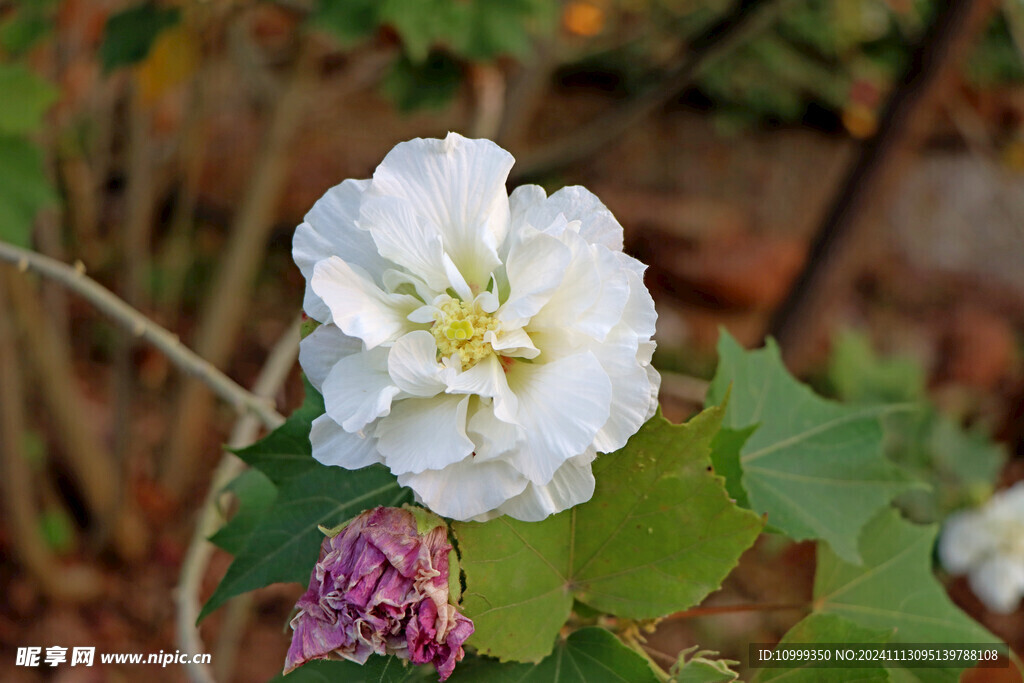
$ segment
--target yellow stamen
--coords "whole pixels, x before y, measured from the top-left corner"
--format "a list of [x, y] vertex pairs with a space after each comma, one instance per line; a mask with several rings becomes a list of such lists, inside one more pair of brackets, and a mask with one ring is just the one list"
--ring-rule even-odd
[[463, 370], [467, 370], [494, 351], [489, 343], [484, 341], [485, 334], [489, 331], [498, 332], [499, 324], [492, 316], [480, 310], [472, 303], [468, 304], [460, 300], [452, 299], [439, 306], [440, 311], [436, 316], [432, 331], [441, 357], [448, 357], [454, 354], [459, 357]]

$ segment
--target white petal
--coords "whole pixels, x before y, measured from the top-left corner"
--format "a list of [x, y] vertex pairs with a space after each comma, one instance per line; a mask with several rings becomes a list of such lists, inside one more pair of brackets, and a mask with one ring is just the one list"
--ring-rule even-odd
[[346, 336], [334, 324], [322, 324], [300, 342], [299, 361], [304, 372], [311, 383], [319, 392], [323, 392], [322, 385], [328, 374], [335, 364], [342, 358], [362, 350], [362, 342], [358, 339]]
[[505, 266], [510, 289], [509, 297], [496, 314], [498, 319], [513, 324], [522, 324], [537, 313], [545, 304], [562, 282], [571, 257], [570, 250], [556, 238], [532, 230], [528, 235], [513, 242]]
[[442, 376], [444, 369], [437, 359], [436, 341], [431, 333], [423, 330], [418, 330], [405, 335], [397, 340], [391, 349], [388, 358], [388, 371], [394, 384], [408, 394], [418, 397], [431, 397], [445, 390], [446, 386]]
[[631, 295], [629, 272], [618, 268], [613, 254], [604, 247], [590, 249], [601, 276], [601, 287], [599, 295], [587, 310], [573, 320], [570, 324], [573, 329], [588, 335], [599, 341], [603, 341], [610, 330], [621, 321]]
[[357, 469], [384, 461], [374, 446], [374, 440], [370, 437], [364, 437], [347, 432], [325, 413], [312, 421], [310, 436], [313, 458], [325, 465], [343, 467], [347, 469]]
[[568, 233], [562, 237], [565, 244], [570, 248], [572, 256], [570, 262], [563, 270], [561, 283], [544, 303], [542, 308], [529, 321], [531, 336], [534, 330], [552, 330], [561, 331], [573, 326], [599, 299], [603, 283], [603, 276], [591, 247], [582, 238], [572, 233]]
[[555, 220], [561, 215], [567, 221], [580, 221], [579, 234], [590, 244], [602, 245], [614, 251], [621, 251], [623, 244], [623, 229], [613, 215], [593, 193], [580, 186], [564, 187], [542, 201], [543, 190], [534, 186], [527, 186], [521, 197], [516, 197], [515, 208], [515, 217], [539, 230], [546, 231], [554, 226], [562, 226]]
[[627, 271], [627, 277], [629, 284], [629, 297], [623, 311], [622, 322], [628, 325], [638, 336], [650, 339], [655, 333], [657, 317], [654, 301], [646, 287], [643, 283], [642, 278], [631, 271]]
[[428, 508], [436, 513], [455, 520], [466, 520], [479, 519], [509, 499], [521, 493], [526, 486], [526, 480], [507, 464], [501, 461], [475, 462], [473, 458], [468, 457], [441, 470], [427, 470], [416, 474], [409, 473], [397, 475], [399, 483], [412, 489]]
[[455, 396], [426, 398], [409, 398], [396, 403], [389, 416], [378, 423], [375, 434], [378, 440], [377, 448], [384, 455], [386, 464], [394, 474], [417, 473], [429, 469], [441, 469], [468, 456], [475, 446], [466, 433], [466, 416], [470, 396]]
[[382, 256], [403, 267], [423, 281], [435, 293], [444, 291], [451, 285], [449, 275], [454, 275], [461, 281], [461, 277], [455, 269], [447, 270], [442, 236], [437, 226], [419, 216], [409, 202], [391, 196], [367, 197], [361, 206], [358, 225], [369, 232]]
[[524, 329], [520, 328], [502, 329], [499, 337], [492, 330], [484, 334], [484, 341], [490, 343], [493, 349], [500, 352], [504, 356], [531, 359], [536, 358], [540, 352]]
[[991, 611], [1002, 614], [1008, 614], [1015, 611], [1024, 593], [1024, 565], [1019, 560], [1003, 556], [995, 556], [975, 568], [969, 576], [969, 583], [973, 591]]
[[652, 365], [644, 365], [647, 372], [650, 389], [650, 397], [648, 409], [644, 422], [652, 418], [657, 411], [658, 403], [658, 399], [661, 383], [661, 377], [658, 371]]
[[406, 316], [421, 305], [420, 301], [409, 295], [383, 292], [362, 269], [351, 265], [335, 256], [316, 264], [311, 281], [312, 288], [330, 309], [333, 321], [345, 334], [362, 339], [368, 349], [396, 339], [403, 334], [414, 329]]
[[498, 358], [491, 354], [466, 371], [456, 373], [447, 378], [448, 392], [455, 394], [472, 394], [494, 398], [494, 414], [504, 422], [515, 423], [518, 406], [518, 400], [509, 387], [505, 373]]
[[593, 459], [593, 455], [582, 455], [565, 462], [555, 473], [548, 484], [544, 485], [530, 483], [522, 493], [501, 505], [497, 511], [523, 521], [535, 522], [589, 500], [593, 495], [595, 484], [591, 463]]
[[505, 183], [514, 161], [511, 155], [490, 141], [468, 139], [450, 132], [444, 140], [417, 139], [396, 145], [376, 169], [369, 192], [374, 195], [390, 195], [408, 200], [419, 213], [435, 225], [443, 235], [445, 249], [469, 284], [484, 288], [491, 272], [500, 262], [496, 251], [508, 232], [509, 209]]
[[566, 357], [546, 364], [515, 364], [508, 376], [509, 385], [519, 400], [518, 423], [524, 428], [525, 442], [519, 450], [522, 456], [515, 466], [534, 483], [546, 484], [564, 461], [587, 450], [598, 431], [608, 420], [611, 400], [611, 382], [593, 354], [589, 352]]
[[380, 256], [370, 235], [355, 225], [361, 197], [368, 184], [369, 180], [348, 180], [330, 189], [317, 201], [296, 230], [293, 240], [293, 257], [307, 282], [304, 304], [304, 308], [309, 316], [322, 322], [328, 322], [329, 310], [309, 286], [315, 264], [331, 256], [338, 256], [350, 263], [361, 267], [370, 273], [379, 273], [388, 263]]
[[994, 546], [995, 542], [991, 535], [985, 530], [979, 514], [973, 511], [953, 513], [946, 520], [939, 543], [939, 555], [943, 565], [950, 572], [956, 574], [966, 573], [976, 563]]
[[623, 447], [631, 436], [635, 434], [648, 417], [652, 391], [647, 369], [637, 364], [630, 373], [612, 378], [612, 393], [610, 414], [608, 420], [598, 432], [594, 441], [594, 446], [598, 452], [609, 453]]
[[399, 388], [393, 384], [387, 370], [388, 350], [380, 347], [344, 357], [336, 363], [323, 382], [323, 391], [326, 413], [348, 432], [357, 433], [374, 420], [390, 412], [392, 399], [399, 393]]
[[516, 425], [498, 419], [494, 414], [493, 405], [487, 405], [481, 404], [471, 415], [468, 422], [467, 433], [474, 441], [476, 454], [473, 460], [477, 462], [482, 462], [499, 458], [513, 451], [519, 446], [523, 439], [522, 429]]

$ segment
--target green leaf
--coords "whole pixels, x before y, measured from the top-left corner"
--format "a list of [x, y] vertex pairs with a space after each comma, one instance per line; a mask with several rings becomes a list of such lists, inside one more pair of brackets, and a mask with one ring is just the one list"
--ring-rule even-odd
[[[937, 525], [921, 526], [904, 521], [896, 510], [890, 508], [875, 517], [864, 529], [859, 550], [865, 563], [861, 566], [850, 564], [825, 547], [819, 547], [814, 592], [815, 613], [819, 615], [837, 615], [861, 627], [878, 631], [892, 631], [891, 643], [998, 643], [1000, 639], [975, 622], [951, 602], [942, 586], [935, 578], [931, 571], [933, 547], [938, 529]], [[899, 671], [904, 678], [910, 675], [921, 681], [957, 680], [960, 669], [915, 669]]]
[[848, 407], [821, 398], [791, 376], [782, 363], [778, 348], [771, 340], [765, 349], [747, 352], [723, 330], [719, 345], [720, 365], [707, 395], [708, 404], [720, 402], [731, 385], [731, 397], [723, 424], [734, 431], [757, 426], [741, 449], [742, 486], [747, 492], [752, 510], [768, 515], [768, 523], [797, 540], [822, 538], [846, 560], [858, 562], [857, 541], [861, 528], [881, 508], [888, 505], [894, 496], [911, 487], [907, 476], [885, 458], [882, 450], [883, 435], [879, 417], [895, 410], [885, 406]]
[[719, 653], [714, 651], [706, 650], [700, 650], [697, 645], [680, 652], [677, 664], [673, 666], [670, 679], [671, 683], [730, 683], [737, 680], [739, 676], [731, 667], [740, 663], [734, 660], [714, 659]]
[[0, 20], [0, 47], [6, 53], [17, 56], [23, 55], [41, 39], [51, 33], [54, 24], [44, 3], [23, 5]]
[[323, 465], [312, 458], [309, 433], [312, 420], [323, 413], [323, 398], [307, 383], [307, 400], [283, 425], [259, 442], [237, 453], [240, 457], [267, 477], [277, 488], [277, 498], [254, 525], [246, 542], [199, 616], [200, 621], [232, 596], [277, 582], [307, 582], [323, 539], [319, 526], [334, 527], [366, 509], [380, 505], [395, 506], [411, 501], [411, 492], [399, 486], [393, 475], [380, 465], [353, 471]]
[[862, 334], [847, 332], [840, 336], [830, 357], [828, 375], [829, 380], [842, 400], [859, 403], [881, 403], [915, 401], [925, 397], [926, 378], [922, 366], [911, 358], [898, 357], [882, 358], [875, 353], [868, 338]]
[[451, 56], [439, 51], [434, 51], [421, 63], [414, 63], [403, 55], [393, 63], [391, 69], [381, 82], [381, 90], [395, 105], [402, 113], [427, 108], [441, 108], [449, 104], [458, 93], [462, 84], [462, 67]]
[[0, 135], [0, 240], [25, 248], [30, 246], [33, 223], [39, 210], [56, 203], [57, 197], [44, 171], [42, 155], [39, 149], [26, 140], [19, 137]]
[[232, 554], [238, 554], [244, 548], [257, 524], [269, 510], [277, 495], [277, 489], [268, 477], [256, 469], [247, 469], [225, 487], [223, 491], [232, 493], [236, 496], [238, 503], [237, 509], [229, 522], [216, 532], [209, 540], [222, 549]]
[[492, 659], [474, 658], [457, 665], [449, 683], [592, 683], [596, 681], [611, 683], [657, 683], [658, 679], [648, 663], [642, 656], [628, 647], [605, 628], [589, 627], [575, 631], [565, 640], [559, 643], [548, 657], [535, 664], [501, 663]]
[[502, 517], [487, 523], [458, 523], [454, 525], [466, 578], [465, 611], [477, 627], [470, 641], [481, 652], [504, 660], [538, 661], [548, 654], [576, 599], [598, 610], [631, 618], [652, 618], [690, 607], [718, 588], [745, 549], [751, 545], [763, 526], [760, 517], [735, 505], [724, 490], [722, 480], [710, 470], [710, 441], [720, 426], [723, 408], [708, 409], [684, 425], [672, 425], [658, 415], [646, 424], [620, 452], [600, 456], [594, 463], [596, 487], [592, 500], [535, 524]]
[[405, 661], [395, 657], [371, 656], [364, 665], [349, 661], [333, 661], [321, 660], [308, 662], [287, 675], [281, 674], [272, 679], [270, 683], [360, 683], [437, 683], [437, 674], [433, 666], [412, 666]]
[[0, 63], [0, 93], [4, 94], [0, 102], [0, 135], [20, 135], [37, 131], [43, 122], [43, 116], [52, 104], [57, 100], [59, 92], [55, 86], [23, 65]]
[[712, 444], [711, 460], [716, 473], [724, 477], [726, 489], [730, 496], [742, 507], [749, 509], [750, 505], [746, 492], [742, 484], [742, 467], [740, 463], [740, 454], [743, 446], [758, 426], [753, 425], [745, 429], [737, 430], [726, 428], [720, 429], [713, 439]]
[[[894, 633], [894, 628], [879, 629], [865, 628], [837, 615], [816, 613], [809, 616], [796, 624], [781, 640], [779, 644], [810, 644], [889, 643]], [[862, 668], [825, 668], [806, 666], [788, 668], [765, 668], [760, 670], [755, 683], [764, 683], [778, 679], [796, 682], [819, 683], [846, 683], [852, 681], [863, 683], [883, 683], [891, 680], [888, 671], [882, 667]]]
[[174, 7], [161, 7], [153, 2], [146, 2], [110, 16], [105, 25], [103, 41], [99, 49], [99, 57], [103, 70], [107, 73], [119, 67], [134, 64], [145, 59], [157, 37], [162, 31], [178, 23], [180, 19], [180, 10]]
[[310, 15], [308, 20], [311, 26], [328, 32], [344, 47], [350, 46], [366, 38], [375, 32], [380, 23], [379, 14], [380, 0], [319, 0]]

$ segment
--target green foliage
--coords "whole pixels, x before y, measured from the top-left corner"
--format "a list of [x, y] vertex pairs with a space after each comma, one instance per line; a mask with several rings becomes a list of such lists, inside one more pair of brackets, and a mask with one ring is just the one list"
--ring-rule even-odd
[[672, 667], [670, 679], [671, 683], [729, 683], [738, 680], [738, 674], [730, 668], [740, 663], [734, 660], [716, 659], [717, 652], [706, 650], [700, 650], [698, 645], [681, 651], [677, 663]]
[[44, 171], [42, 155], [39, 149], [29, 141], [19, 136], [0, 135], [0, 240], [22, 247], [29, 247], [33, 222], [39, 210], [56, 203], [57, 197]]
[[[815, 613], [802, 620], [785, 634], [779, 644], [856, 643], [889, 643], [895, 629], [875, 629], [862, 627], [838, 615]], [[769, 668], [761, 669], [755, 683], [766, 683], [780, 678], [797, 683], [846, 683], [855, 681], [859, 683], [883, 683], [890, 680], [889, 674], [882, 666], [867, 668], [848, 669], [840, 668], [820, 668], [807, 665], [789, 668]]]
[[[899, 643], [997, 643], [999, 639], [972, 620], [952, 603], [932, 573], [932, 551], [937, 531], [937, 526], [920, 526], [904, 521], [896, 510], [890, 508], [877, 515], [864, 529], [860, 545], [863, 566], [850, 564], [825, 547], [819, 547], [814, 592], [815, 615], [836, 615], [864, 629], [893, 634], [886, 642]], [[921, 681], [956, 679], [957, 669], [921, 669], [912, 671]], [[831, 632], [824, 631], [819, 642], [839, 642]], [[813, 634], [817, 632], [802, 622], [795, 627]]]
[[74, 524], [67, 512], [60, 508], [50, 508], [41, 514], [38, 522], [40, 533], [46, 544], [57, 553], [62, 554], [68, 553], [74, 549], [76, 538]]
[[41, 126], [44, 114], [58, 97], [58, 91], [52, 84], [38, 76], [24, 65], [0, 63], [0, 93], [3, 93], [3, 100], [0, 104], [0, 135], [20, 135], [35, 132]]
[[200, 621], [232, 596], [277, 582], [307, 582], [323, 538], [319, 526], [334, 527], [364, 510], [379, 505], [396, 506], [412, 500], [409, 491], [402, 488], [384, 467], [374, 466], [355, 471], [321, 465], [312, 458], [309, 433], [312, 420], [323, 413], [323, 400], [308, 383], [306, 402], [283, 425], [259, 442], [238, 452], [239, 457], [266, 476], [278, 491], [269, 507], [260, 509], [269, 497], [265, 486], [246, 482], [246, 513], [242, 521], [228, 525], [229, 545], [242, 545], [225, 576], [201, 612]]
[[852, 562], [858, 562], [857, 541], [862, 527], [881, 508], [887, 506], [895, 495], [910, 488], [909, 478], [885, 458], [882, 449], [883, 434], [878, 418], [892, 409], [874, 406], [851, 408], [821, 398], [791, 376], [782, 363], [777, 346], [771, 340], [765, 349], [747, 352], [723, 331], [719, 345], [720, 364], [707, 396], [709, 405], [721, 401], [731, 386], [731, 395], [723, 425], [735, 431], [756, 428], [740, 449], [741, 484], [753, 510], [768, 516], [768, 523], [797, 540], [824, 538], [839, 555]]
[[371, 656], [364, 665], [349, 661], [333, 661], [322, 660], [309, 662], [287, 675], [281, 674], [272, 679], [269, 683], [337, 683], [343, 681], [347, 683], [437, 683], [437, 674], [433, 666], [411, 666], [407, 662], [394, 657]]
[[237, 509], [231, 519], [208, 540], [227, 552], [237, 555], [244, 548], [257, 524], [270, 508], [277, 496], [277, 489], [273, 482], [258, 469], [248, 469], [227, 485], [223, 491], [233, 493], [237, 500]]
[[451, 102], [462, 86], [463, 70], [459, 63], [444, 52], [434, 51], [422, 63], [415, 63], [403, 56], [393, 63], [390, 70], [381, 83], [381, 91], [393, 101], [398, 109], [404, 113], [419, 109], [442, 108]]
[[917, 402], [917, 410], [887, 415], [882, 419], [886, 435], [885, 450], [889, 458], [914, 478], [928, 486], [904, 492], [897, 499], [897, 504], [914, 521], [929, 523], [940, 521], [956, 509], [979, 504], [991, 495], [994, 483], [1006, 459], [1004, 449], [979, 430], [967, 430], [958, 421], [940, 414], [926, 396], [924, 371], [917, 362], [904, 358], [883, 358], [876, 355], [866, 337], [850, 333], [840, 337], [830, 362], [829, 381], [843, 400], [868, 404], [894, 400], [911, 400]]
[[173, 7], [162, 7], [150, 1], [126, 9], [109, 17], [104, 28], [103, 42], [100, 46], [98, 55], [104, 72], [109, 72], [119, 67], [132, 65], [145, 59], [157, 37], [162, 31], [177, 24], [180, 19], [180, 10]]
[[458, 665], [449, 681], [453, 683], [590, 683], [597, 681], [612, 683], [657, 683], [658, 679], [648, 663], [642, 656], [625, 645], [607, 630], [599, 627], [589, 627], [575, 631], [557, 645], [550, 655], [537, 664], [517, 663], [500, 663], [492, 659], [475, 657]]
[[11, 11], [6, 12], [0, 19], [0, 52], [6, 53], [13, 56], [21, 56], [52, 31], [53, 22], [50, 16], [50, 8], [54, 3], [48, 0], [39, 0], [35, 2], [20, 3]]
[[461, 85], [466, 61], [486, 62], [504, 55], [526, 55], [531, 47], [532, 35], [549, 32], [554, 28], [558, 13], [557, 4], [541, 0], [319, 0], [310, 16], [311, 25], [330, 34], [344, 46], [349, 46], [376, 34], [381, 27], [388, 27], [400, 36], [404, 50], [383, 83], [382, 90], [403, 111], [444, 106], [457, 94]]
[[709, 465], [710, 442], [720, 425], [723, 408], [708, 409], [684, 425], [674, 426], [658, 416], [647, 423], [620, 452], [602, 456], [593, 464], [597, 487], [592, 500], [535, 524], [502, 517], [487, 523], [455, 523], [465, 578], [464, 610], [477, 627], [470, 641], [480, 652], [505, 660], [538, 661], [548, 654], [576, 599], [597, 610], [630, 618], [653, 618], [694, 605], [719, 586], [745, 549], [753, 543], [762, 527], [761, 519], [733, 504]]

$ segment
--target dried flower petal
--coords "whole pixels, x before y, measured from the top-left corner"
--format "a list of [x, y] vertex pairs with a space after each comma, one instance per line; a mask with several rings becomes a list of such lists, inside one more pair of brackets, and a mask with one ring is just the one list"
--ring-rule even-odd
[[359, 515], [335, 535], [325, 539], [308, 588], [296, 605], [297, 613], [290, 623], [294, 632], [284, 668], [286, 674], [309, 660], [328, 658], [331, 654], [363, 664], [371, 654], [392, 654], [418, 664], [433, 663], [443, 682], [464, 655], [462, 645], [473, 631], [473, 624], [449, 602], [449, 559], [452, 548], [447, 539], [447, 528], [440, 519], [432, 516], [431, 527], [421, 532], [417, 524], [425, 515], [405, 509], [379, 507]]

